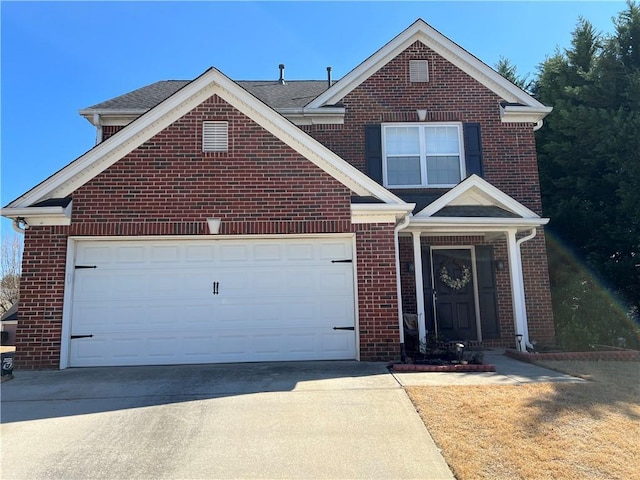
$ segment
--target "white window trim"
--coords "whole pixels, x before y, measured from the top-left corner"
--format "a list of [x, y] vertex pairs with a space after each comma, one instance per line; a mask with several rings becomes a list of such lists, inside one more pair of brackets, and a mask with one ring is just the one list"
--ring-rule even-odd
[[[432, 184], [428, 183], [426, 163], [426, 143], [424, 137], [425, 127], [438, 126], [453, 126], [457, 127], [459, 143], [460, 182], [466, 177], [466, 166], [464, 153], [465, 151], [464, 147], [463, 128], [462, 122], [407, 122], [405, 123], [384, 123], [381, 125], [382, 131], [382, 155], [383, 185], [387, 188], [395, 189], [424, 188], [449, 188], [453, 187], [459, 183], [449, 184]], [[386, 132], [386, 127], [423, 127], [419, 128], [420, 148], [420, 160], [421, 176], [422, 182], [418, 185], [388, 185], [387, 163]]]

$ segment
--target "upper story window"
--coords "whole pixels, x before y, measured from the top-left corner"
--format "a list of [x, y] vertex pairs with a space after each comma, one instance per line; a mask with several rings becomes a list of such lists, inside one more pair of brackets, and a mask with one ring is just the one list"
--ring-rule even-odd
[[458, 123], [430, 123], [428, 124], [391, 124], [383, 125], [382, 131], [383, 143], [383, 179], [385, 187], [396, 188], [451, 187], [459, 183], [465, 175], [465, 168], [463, 152], [462, 125]]

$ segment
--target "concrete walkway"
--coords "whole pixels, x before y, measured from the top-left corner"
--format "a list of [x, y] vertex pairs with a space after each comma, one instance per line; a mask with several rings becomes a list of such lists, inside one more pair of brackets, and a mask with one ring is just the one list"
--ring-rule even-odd
[[14, 379], [2, 384], [1, 479], [207, 479], [211, 478], [406, 479], [454, 479], [448, 467], [406, 394], [384, 364], [349, 362], [297, 362], [283, 363], [68, 369], [61, 371], [14, 371]]
[[496, 365], [496, 372], [477, 372], [469, 373], [447, 372], [422, 372], [392, 373], [402, 386], [426, 386], [449, 385], [510, 385], [539, 382], [584, 382], [585, 380], [548, 369], [513, 359], [504, 355], [502, 350], [486, 350], [484, 354], [484, 363]]

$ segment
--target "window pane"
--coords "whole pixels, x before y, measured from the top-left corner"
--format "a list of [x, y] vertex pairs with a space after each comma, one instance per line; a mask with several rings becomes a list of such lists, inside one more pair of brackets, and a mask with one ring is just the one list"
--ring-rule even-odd
[[398, 185], [421, 185], [420, 157], [391, 157], [387, 159], [387, 183], [389, 186]]
[[453, 185], [459, 183], [460, 179], [460, 159], [456, 156], [434, 156], [432, 157], [427, 157], [427, 173], [428, 183], [433, 185], [436, 184]]
[[386, 149], [386, 155], [414, 155], [419, 154], [420, 150], [419, 139], [419, 131], [418, 127], [388, 127], [385, 129]]
[[425, 137], [426, 135], [426, 150], [427, 154], [460, 154], [459, 145], [458, 128], [455, 126], [430, 126], [432, 127], [426, 127]]

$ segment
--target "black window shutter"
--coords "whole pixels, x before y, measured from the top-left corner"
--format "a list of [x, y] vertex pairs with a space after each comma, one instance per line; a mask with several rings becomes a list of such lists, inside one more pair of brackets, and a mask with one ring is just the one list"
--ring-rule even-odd
[[365, 162], [366, 174], [381, 185], [383, 183], [382, 162], [382, 150], [381, 125], [377, 124], [365, 125]]
[[500, 338], [495, 276], [493, 246], [487, 245], [478, 245], [476, 248], [476, 259], [478, 286], [480, 314], [483, 339], [493, 339]]
[[483, 166], [482, 149], [480, 129], [480, 123], [465, 123], [463, 126], [464, 136], [466, 172], [467, 176], [475, 174], [481, 177], [483, 176]]

